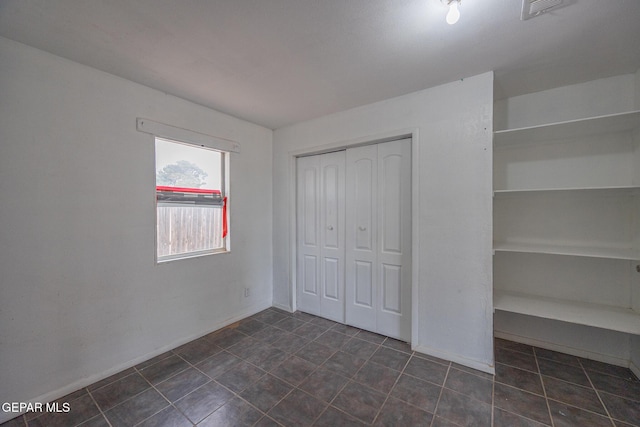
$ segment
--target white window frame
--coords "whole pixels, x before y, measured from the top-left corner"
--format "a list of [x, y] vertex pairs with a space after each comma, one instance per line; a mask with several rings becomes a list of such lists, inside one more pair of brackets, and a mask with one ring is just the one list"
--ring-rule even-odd
[[[227, 197], [226, 207], [227, 223], [227, 235], [223, 240], [223, 248], [200, 251], [195, 251], [167, 256], [158, 257], [157, 224], [157, 211], [158, 201], [154, 205], [155, 219], [154, 223], [156, 228], [154, 251], [156, 264], [177, 260], [230, 252], [231, 218], [230, 175], [229, 171], [231, 153], [240, 153], [240, 146], [237, 142], [200, 133], [141, 118], [137, 118], [136, 126], [137, 130], [152, 135], [155, 154], [155, 140], [159, 138], [182, 144], [219, 151], [222, 153], [222, 198]], [[156, 200], [157, 194], [156, 186], [154, 184], [154, 201]]]

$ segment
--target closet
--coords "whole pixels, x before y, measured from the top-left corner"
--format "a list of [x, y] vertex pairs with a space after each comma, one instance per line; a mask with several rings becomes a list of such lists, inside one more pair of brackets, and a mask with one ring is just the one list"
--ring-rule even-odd
[[411, 326], [411, 139], [393, 141], [357, 147], [330, 153], [297, 158], [297, 249], [296, 259], [297, 305], [299, 310], [406, 341], [410, 340]]

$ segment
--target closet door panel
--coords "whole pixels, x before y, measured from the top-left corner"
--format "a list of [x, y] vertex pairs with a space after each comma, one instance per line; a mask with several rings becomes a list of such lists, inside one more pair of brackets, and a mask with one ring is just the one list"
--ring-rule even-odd
[[394, 265], [381, 264], [381, 278], [382, 298], [381, 311], [397, 314], [402, 314], [402, 267]]
[[402, 174], [403, 159], [401, 155], [394, 153], [385, 153], [381, 150], [379, 173], [380, 200], [379, 205], [379, 209], [381, 229], [381, 250], [383, 253], [402, 254], [402, 229], [403, 225], [402, 210]]
[[[339, 219], [338, 208], [341, 203], [339, 200], [339, 186], [338, 181], [340, 173], [337, 164], [325, 164], [322, 169], [323, 177], [322, 193], [323, 209], [322, 215], [324, 228], [322, 230], [324, 234], [324, 249], [337, 249], [340, 247], [339, 243], [339, 233], [338, 220]], [[320, 160], [324, 163], [328, 161], [325, 159]]]
[[378, 185], [380, 197], [378, 201], [377, 211], [379, 216], [379, 243], [378, 256], [380, 284], [379, 289], [379, 303], [377, 315], [377, 332], [386, 335], [406, 341], [410, 341], [411, 327], [411, 171], [411, 148], [410, 139], [382, 143], [378, 145]]
[[340, 288], [341, 284], [339, 268], [341, 264], [339, 260], [334, 258], [324, 257], [323, 262], [324, 266], [323, 270], [324, 278], [324, 292], [323, 297], [336, 301], [340, 300], [341, 291]]
[[376, 211], [378, 203], [377, 178], [378, 171], [377, 150], [377, 145], [370, 145], [347, 150], [346, 178], [347, 218], [346, 241], [346, 280], [347, 284], [346, 315], [346, 323], [358, 327], [372, 331], [376, 330], [376, 313], [378, 302], [377, 277], [377, 216]]
[[310, 313], [320, 315], [320, 303], [321, 299], [320, 282], [320, 261], [321, 257], [320, 230], [320, 159], [314, 156], [297, 159], [297, 263], [296, 267], [297, 299], [297, 305], [299, 309]]
[[319, 207], [318, 192], [318, 170], [317, 165], [311, 164], [304, 169], [304, 187], [302, 195], [302, 212], [304, 245], [310, 248], [317, 247], [319, 243], [318, 224], [318, 211]]
[[344, 322], [344, 298], [345, 238], [345, 151], [336, 152], [319, 155], [321, 168], [320, 220], [321, 240], [321, 285], [322, 289], [321, 304], [321, 310], [322, 316], [339, 322]]
[[373, 242], [374, 223], [373, 216], [375, 212], [374, 193], [374, 188], [372, 184], [375, 176], [375, 169], [374, 160], [370, 158], [360, 158], [354, 162], [353, 167], [354, 188], [352, 190], [353, 198], [348, 200], [353, 200], [352, 204], [355, 210], [354, 214], [356, 228], [352, 230], [355, 234], [355, 238], [354, 249], [373, 252], [375, 250]]
[[373, 282], [373, 266], [371, 262], [355, 261], [355, 287], [354, 304], [370, 309], [374, 309], [373, 298], [375, 291], [372, 286]]
[[303, 292], [307, 295], [314, 297], [319, 297], [318, 283], [317, 280], [318, 275], [317, 268], [318, 261], [316, 256], [310, 255], [304, 255], [302, 266], [303, 269], [302, 273], [303, 281]]

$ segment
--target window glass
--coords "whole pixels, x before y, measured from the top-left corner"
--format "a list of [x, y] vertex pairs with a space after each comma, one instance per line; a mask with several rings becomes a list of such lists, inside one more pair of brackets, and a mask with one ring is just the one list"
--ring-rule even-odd
[[156, 185], [217, 190], [222, 190], [222, 152], [159, 138], [156, 138]]
[[157, 258], [159, 262], [226, 251], [227, 242], [225, 174], [226, 160], [228, 153], [156, 137], [156, 197], [157, 235], [156, 240]]

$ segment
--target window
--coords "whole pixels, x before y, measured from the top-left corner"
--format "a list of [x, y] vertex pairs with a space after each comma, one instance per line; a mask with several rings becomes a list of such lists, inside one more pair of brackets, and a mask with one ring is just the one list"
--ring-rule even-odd
[[231, 153], [238, 155], [240, 151], [240, 144], [234, 141], [181, 128], [143, 118], [136, 118], [136, 130], [151, 135], [155, 148], [156, 184], [156, 257], [158, 262], [167, 261], [229, 251], [229, 168]]
[[155, 136], [156, 193], [156, 258], [159, 262], [228, 251], [227, 200], [228, 152]]

